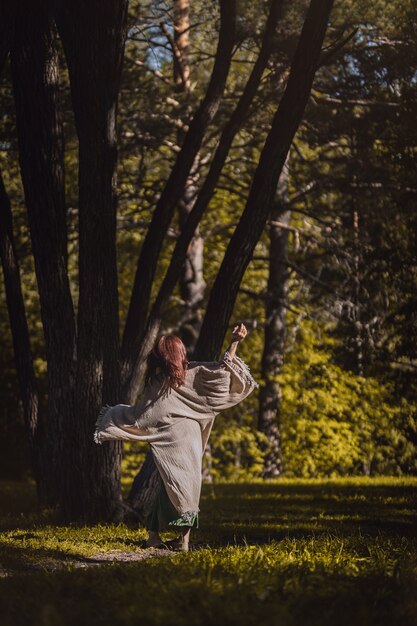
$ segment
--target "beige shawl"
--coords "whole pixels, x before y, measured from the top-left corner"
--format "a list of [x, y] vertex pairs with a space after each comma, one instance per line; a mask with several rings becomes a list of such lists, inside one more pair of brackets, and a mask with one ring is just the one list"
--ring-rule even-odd
[[213, 424], [215, 416], [221, 411], [236, 405], [249, 395], [258, 385], [253, 378], [247, 365], [237, 355], [231, 359], [227, 350], [220, 362], [190, 362], [187, 370], [184, 384], [179, 388], [162, 391], [161, 381], [155, 380], [146, 387], [139, 403], [131, 406], [122, 404], [102, 407], [96, 425], [94, 439], [96, 443], [117, 439], [149, 442], [157, 468], [163, 481], [170, 500], [181, 516], [198, 512], [201, 487], [202, 458]]

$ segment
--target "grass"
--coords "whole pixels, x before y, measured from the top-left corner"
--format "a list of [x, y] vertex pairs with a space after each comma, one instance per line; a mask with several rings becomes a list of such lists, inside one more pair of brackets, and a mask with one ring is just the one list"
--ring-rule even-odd
[[[200, 529], [193, 534], [198, 550], [191, 553], [140, 558], [150, 554], [138, 544], [146, 534], [125, 525], [61, 526], [52, 524], [49, 511], [36, 512], [33, 485], [14, 483], [0, 483], [0, 502], [2, 511], [0, 560], [4, 576], [0, 581], [0, 621], [3, 626], [96, 624], [101, 625], [149, 624], [153, 626], [232, 625], [270, 624], [280, 626], [417, 625], [417, 552], [416, 525], [417, 479], [383, 479], [288, 480], [203, 486]], [[140, 560], [132, 562], [100, 562], [99, 556], [136, 555]]]

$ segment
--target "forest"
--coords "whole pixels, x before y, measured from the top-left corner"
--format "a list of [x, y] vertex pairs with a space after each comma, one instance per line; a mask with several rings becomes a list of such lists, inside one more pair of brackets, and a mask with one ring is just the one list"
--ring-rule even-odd
[[[36, 0], [1, 0], [0, 5], [0, 332], [0, 622], [3, 626], [235, 626], [417, 626], [417, 222], [415, 160], [417, 145], [417, 0]], [[151, 363], [165, 364], [159, 345], [177, 347], [170, 357], [182, 384], [168, 389], [181, 411], [155, 400], [147, 411]], [[142, 434], [141, 417], [153, 419], [168, 461], [162, 468], [155, 441]], [[197, 393], [196, 372], [211, 374], [204, 392]], [[129, 414], [136, 420], [117, 422], [114, 416]]]
[[65, 519], [106, 520], [120, 516], [121, 482], [130, 486], [145, 458], [147, 447], [117, 442], [97, 451], [91, 436], [101, 404], [134, 403], [142, 391], [145, 356], [160, 332], [180, 336], [194, 361], [220, 359], [235, 321], [243, 321], [250, 333], [239, 349], [261, 387], [242, 405], [218, 417], [204, 461], [204, 480], [209, 482], [361, 476], [404, 476], [417, 474], [417, 256], [417, 226], [415, 172], [417, 94], [416, 1], [410, 0], [363, 2], [250, 1], [134, 0], [91, 4], [55, 2], [52, 16], [41, 2], [22, 1], [19, 5], [5, 2], [1, 11], [0, 228], [3, 275], [0, 288], [1, 369], [0, 476], [5, 479], [36, 480], [39, 502], [59, 505]]

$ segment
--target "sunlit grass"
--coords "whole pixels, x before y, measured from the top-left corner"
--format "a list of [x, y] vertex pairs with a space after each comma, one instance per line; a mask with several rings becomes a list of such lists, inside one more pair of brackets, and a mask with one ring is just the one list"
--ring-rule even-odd
[[187, 554], [169, 554], [167, 558], [152, 558], [130, 563], [93, 563], [88, 560], [96, 555], [126, 553], [147, 555], [140, 543], [146, 532], [121, 524], [102, 524], [91, 526], [63, 526], [50, 523], [52, 512], [34, 512], [33, 486], [9, 483], [0, 488], [0, 502], [2, 506], [1, 561], [4, 577], [0, 582], [0, 621], [3, 626], [26, 624], [110, 624], [190, 625], [267, 624], [287, 626], [329, 626], [340, 625], [411, 626], [417, 624], [416, 479], [365, 479], [297, 481], [291, 480], [249, 483], [205, 485], [201, 504], [200, 529], [193, 534], [197, 550]]

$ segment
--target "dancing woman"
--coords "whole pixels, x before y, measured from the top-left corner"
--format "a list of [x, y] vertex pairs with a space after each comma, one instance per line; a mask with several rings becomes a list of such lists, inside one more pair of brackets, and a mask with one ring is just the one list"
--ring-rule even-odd
[[[244, 325], [240, 324], [233, 329], [230, 345], [219, 362], [188, 362], [185, 346], [178, 337], [170, 335], [160, 337], [147, 359], [148, 366], [144, 391], [138, 404], [132, 406], [121, 404], [111, 407], [103, 407], [97, 421], [94, 439], [96, 443], [117, 439], [125, 440], [146, 441], [151, 445], [154, 460], [160, 476], [160, 490], [153, 509], [147, 519], [146, 526], [150, 534], [146, 545], [154, 547], [170, 544], [170, 548], [188, 551], [191, 527], [198, 527], [198, 517], [201, 488], [202, 458], [216, 415], [221, 411], [236, 405], [249, 395], [258, 385], [253, 378], [247, 365], [236, 354], [238, 343], [245, 338], [247, 331]], [[163, 544], [159, 531], [174, 529], [179, 530], [179, 538]]]

